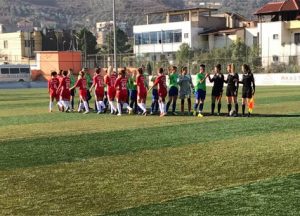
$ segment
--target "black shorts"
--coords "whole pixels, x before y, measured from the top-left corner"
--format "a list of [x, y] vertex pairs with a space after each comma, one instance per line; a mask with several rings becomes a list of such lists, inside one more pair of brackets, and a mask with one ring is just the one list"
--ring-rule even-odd
[[212, 96], [217, 97], [218, 97], [222, 96], [223, 92], [223, 89], [212, 89]]
[[251, 99], [253, 95], [252, 93], [252, 89], [250, 88], [243, 88], [242, 93], [242, 98], [244, 98]]
[[227, 87], [226, 94], [227, 97], [237, 97], [238, 96], [238, 92], [237, 88]]

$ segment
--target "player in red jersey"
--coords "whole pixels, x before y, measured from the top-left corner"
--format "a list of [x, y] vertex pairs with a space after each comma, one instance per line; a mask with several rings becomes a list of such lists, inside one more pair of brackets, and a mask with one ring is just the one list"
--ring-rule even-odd
[[111, 114], [113, 114], [117, 113], [117, 111], [116, 107], [114, 103], [116, 93], [115, 84], [117, 77], [115, 73], [113, 72], [113, 68], [111, 67], [109, 67], [107, 71], [107, 73], [105, 77], [104, 76], [104, 81], [107, 86], [107, 95], [110, 107], [111, 107]]
[[89, 107], [87, 101], [87, 82], [85, 78], [85, 73], [84, 71], [80, 71], [79, 73], [79, 77], [77, 81], [73, 87], [69, 90], [75, 89], [77, 87], [79, 88], [80, 104], [79, 102], [78, 112], [81, 112], [84, 107], [85, 109], [84, 115], [89, 113]]
[[70, 79], [68, 75], [69, 74], [68, 71], [63, 71], [63, 77], [60, 82], [57, 92], [59, 94], [60, 98], [60, 103], [59, 105], [62, 111], [65, 110], [66, 112], [70, 112], [70, 100], [71, 96], [70, 89]]
[[122, 110], [121, 106], [123, 105], [123, 107], [128, 109], [130, 115], [132, 112], [132, 108], [128, 105], [127, 101], [126, 103], [128, 97], [127, 82], [128, 80], [126, 76], [126, 72], [123, 68], [119, 74], [118, 78], [116, 81], [115, 85], [117, 102], [118, 116], [121, 116], [122, 114]]
[[49, 112], [52, 112], [53, 107], [53, 103], [55, 99], [57, 103], [59, 100], [59, 95], [57, 94], [57, 90], [59, 85], [59, 81], [57, 77], [57, 72], [53, 71], [52, 73], [51, 71], [51, 78], [48, 82], [48, 90], [50, 97], [49, 108]]
[[159, 68], [158, 71], [158, 76], [155, 81], [153, 86], [148, 90], [151, 91], [153, 87], [158, 86], [159, 104], [160, 111], [160, 115], [161, 117], [166, 116], [165, 105], [165, 99], [167, 95], [167, 89], [166, 80], [166, 76], [164, 74], [164, 70], [163, 68]]
[[[59, 81], [59, 87], [61, 83], [63, 78], [63, 70], [59, 70], [58, 75], [57, 73], [57, 77]], [[57, 102], [60, 111], [63, 111], [63, 107], [64, 107], [63, 102], [60, 97], [58, 102], [58, 104]], [[61, 92], [61, 89], [58, 88], [57, 91], [60, 92]]]
[[103, 101], [104, 95], [104, 79], [102, 75], [101, 74], [101, 68], [97, 68], [95, 71], [95, 74], [93, 78], [93, 83], [90, 89], [91, 92], [94, 87], [95, 89], [94, 93], [95, 95], [96, 105], [98, 113], [96, 114], [101, 114], [105, 108], [105, 105]]
[[138, 76], [136, 77], [137, 93], [137, 99], [138, 105], [141, 109], [143, 112], [142, 116], [143, 115], [147, 115], [146, 102], [147, 94], [147, 90], [145, 84], [145, 78], [143, 74], [143, 68], [139, 68], [138, 71]]

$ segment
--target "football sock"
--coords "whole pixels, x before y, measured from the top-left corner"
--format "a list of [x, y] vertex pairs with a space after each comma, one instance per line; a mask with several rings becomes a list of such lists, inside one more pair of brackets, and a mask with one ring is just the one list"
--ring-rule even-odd
[[98, 100], [96, 103], [97, 111], [100, 112], [102, 111], [100, 102]]
[[85, 102], [84, 100], [83, 104], [85, 108], [85, 111], [89, 112], [89, 106], [86, 100]]
[[50, 101], [49, 106], [49, 111], [52, 111], [53, 107], [53, 103], [54, 102]]
[[204, 105], [203, 103], [200, 103], [199, 110], [200, 113], [202, 113]]
[[195, 103], [194, 106], [194, 110], [197, 111], [198, 107], [198, 103]]
[[73, 110], [74, 108], [74, 98], [72, 98], [71, 102], [71, 106]]
[[155, 112], [158, 112], [159, 106], [159, 102], [157, 101], [155, 101]]
[[218, 105], [218, 113], [221, 113], [221, 109], [222, 105], [220, 102]]
[[245, 115], [245, 111], [246, 105], [244, 104], [242, 104], [242, 114]]
[[154, 100], [153, 102], [152, 100], [151, 108], [151, 112], [154, 112], [155, 105], [156, 105]]
[[168, 112], [169, 108], [171, 104], [171, 102], [169, 102], [166, 104], [166, 108], [165, 112]]
[[211, 106], [211, 113], [213, 116], [215, 109], [215, 103], [212, 103]]
[[183, 114], [184, 110], [184, 106], [185, 100], [183, 99], [181, 99], [181, 111]]
[[146, 110], [143, 103], [138, 103], [138, 105], [143, 112], [146, 112]]
[[102, 101], [99, 102], [101, 107], [103, 108], [101, 109], [105, 109], [106, 107], [104, 102]]
[[228, 104], [228, 112], [229, 114], [232, 108], [232, 105], [230, 104]]
[[192, 99], [188, 98], [188, 111], [191, 112], [191, 104], [192, 106], [191, 100]]
[[177, 102], [173, 101], [172, 108], [172, 112], [175, 112], [176, 108], [176, 103]]
[[161, 107], [162, 105], [162, 109], [163, 113], [166, 113], [166, 106], [164, 102], [163, 101]]
[[129, 103], [124, 103], [123, 105], [124, 109], [127, 109], [131, 111], [133, 109], [127, 104]]
[[78, 108], [78, 111], [79, 113], [82, 109], [82, 103], [80, 101]]
[[119, 115], [120, 114], [122, 114], [121, 103], [117, 103], [117, 107]]
[[239, 108], [238, 102], [237, 104], [236, 102], [235, 107], [236, 114], [238, 114]]

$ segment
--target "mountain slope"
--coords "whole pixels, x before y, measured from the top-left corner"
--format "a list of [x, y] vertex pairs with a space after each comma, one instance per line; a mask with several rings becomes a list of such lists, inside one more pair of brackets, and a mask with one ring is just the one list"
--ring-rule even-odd
[[[54, 23], [56, 22], [59, 28], [80, 28], [84, 26], [92, 29], [97, 21], [105, 21], [112, 20], [112, 0], [88, 0], [84, 1], [80, 0], [0, 0], [0, 23], [2, 23], [16, 27], [16, 23], [22, 19], [25, 18], [33, 21], [35, 26], [41, 26], [41, 24], [49, 22]], [[116, 0], [117, 14], [118, 20], [127, 22], [129, 27], [135, 24], [140, 24], [145, 22], [144, 13], [150, 11], [159, 11], [174, 8], [181, 8], [195, 6], [199, 6], [201, 2], [220, 2], [223, 6], [219, 9], [222, 11], [230, 11], [237, 12], [245, 16], [250, 17], [257, 8], [270, 1], [271, 0], [250, 0], [248, 1], [242, 0], [164, 0]]]

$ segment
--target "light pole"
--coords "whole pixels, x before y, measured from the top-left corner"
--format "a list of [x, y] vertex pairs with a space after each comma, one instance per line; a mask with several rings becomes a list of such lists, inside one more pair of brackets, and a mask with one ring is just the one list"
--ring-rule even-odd
[[114, 39], [114, 66], [116, 73], [117, 71], [117, 42], [116, 27], [116, 20], [115, 5], [115, 0], [113, 0], [113, 23]]

